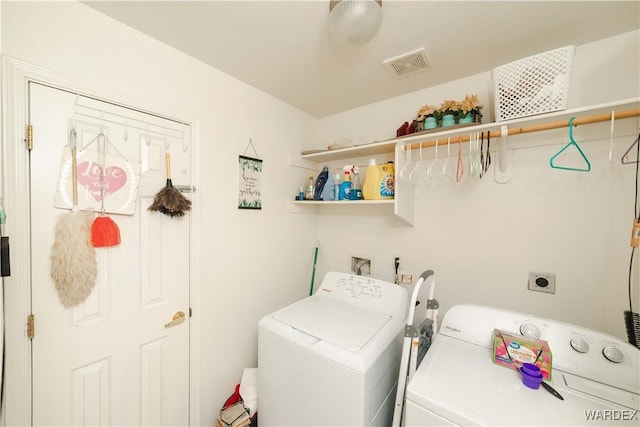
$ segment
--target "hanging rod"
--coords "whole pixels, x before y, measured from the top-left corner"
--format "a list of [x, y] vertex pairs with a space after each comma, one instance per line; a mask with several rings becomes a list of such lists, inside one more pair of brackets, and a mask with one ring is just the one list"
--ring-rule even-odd
[[123, 105], [119, 103], [105, 99], [78, 92], [61, 86], [54, 85], [39, 81], [29, 79], [28, 84], [36, 84], [45, 87], [47, 87], [63, 91], [73, 95], [93, 101], [97, 101], [121, 108], [124, 108], [135, 112], [176, 123], [176, 124], [189, 125], [189, 123], [184, 121], [173, 118], [130, 106]]
[[[131, 122], [146, 123], [139, 120], [131, 119], [128, 121], [120, 121], [112, 120], [103, 117], [79, 112], [74, 113], [78, 117], [83, 117], [106, 123], [115, 124], [128, 127], [128, 128], [140, 130], [146, 134], [153, 134], [165, 138], [170, 137], [181, 140], [184, 139], [184, 131], [179, 130], [157, 125], [151, 125], [155, 128], [165, 129], [161, 131], [151, 129], [148, 127], [137, 126]], [[115, 116], [122, 117], [120, 115]]]
[[[507, 136], [509, 136], [535, 132], [563, 128], [568, 127], [568, 120], [559, 120], [551, 122], [521, 127], [516, 126], [508, 128]], [[601, 114], [579, 118], [576, 117], [573, 121], [574, 126], [610, 121], [611, 119], [611, 112], [605, 114]], [[425, 141], [416, 143], [407, 144], [403, 146], [403, 151], [418, 149], [422, 147], [423, 149], [435, 146], [437, 141], [441, 145], [443, 139], [445, 140], [449, 137], [443, 137], [436, 140]], [[640, 108], [622, 111], [615, 111], [615, 120], [636, 117], [640, 116]], [[498, 128], [495, 130], [491, 130], [491, 137], [496, 138], [502, 136], [500, 129], [503, 124], [497, 122], [493, 124]], [[468, 142], [470, 138], [468, 134], [463, 134], [457, 137], [451, 142]], [[478, 133], [473, 131], [470, 133]]]

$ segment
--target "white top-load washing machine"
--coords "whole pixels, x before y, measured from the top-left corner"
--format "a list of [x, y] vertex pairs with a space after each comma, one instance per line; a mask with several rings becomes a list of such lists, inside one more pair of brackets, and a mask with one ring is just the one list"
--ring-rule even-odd
[[404, 327], [407, 313], [408, 295], [402, 287], [390, 283], [351, 274], [328, 272], [313, 295], [266, 316], [260, 320], [258, 331], [258, 365], [259, 389], [258, 414], [260, 426], [350, 426], [391, 425]]
[[[487, 307], [462, 305], [451, 308], [445, 315], [440, 330], [427, 354], [407, 387], [404, 420], [405, 426], [468, 425], [512, 426], [519, 425], [552, 426], [640, 425], [640, 350], [616, 338], [596, 331], [565, 323]], [[494, 364], [492, 360], [493, 328], [514, 332], [548, 341], [552, 355], [552, 379], [549, 383], [564, 400], [559, 399], [542, 387], [535, 389], [525, 387], [518, 371]]]

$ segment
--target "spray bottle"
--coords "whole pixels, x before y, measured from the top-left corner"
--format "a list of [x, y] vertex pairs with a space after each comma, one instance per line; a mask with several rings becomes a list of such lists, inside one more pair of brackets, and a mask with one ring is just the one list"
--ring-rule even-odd
[[350, 172], [353, 166], [349, 165], [343, 168], [344, 173], [343, 174], [343, 180], [340, 185], [339, 196], [339, 200], [350, 200], [351, 187], [351, 183]]
[[352, 186], [350, 194], [350, 200], [363, 200], [362, 193], [362, 188], [359, 176], [358, 166], [353, 166], [352, 171]]

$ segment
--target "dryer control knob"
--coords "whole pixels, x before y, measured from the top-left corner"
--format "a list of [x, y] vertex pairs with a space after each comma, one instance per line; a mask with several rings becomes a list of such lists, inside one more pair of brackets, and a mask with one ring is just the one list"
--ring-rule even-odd
[[531, 323], [523, 323], [520, 327], [520, 331], [522, 335], [528, 338], [535, 339], [539, 339], [541, 335], [539, 328], [535, 325]]
[[624, 358], [624, 356], [622, 352], [617, 348], [616, 347], [608, 346], [603, 349], [603, 353], [604, 357], [610, 361], [615, 363], [619, 363], [623, 362]]
[[351, 289], [351, 292], [352, 296], [356, 296], [360, 295], [363, 291], [363, 289], [362, 285], [358, 284], [354, 284]]
[[570, 342], [571, 347], [576, 351], [580, 353], [585, 353], [588, 351], [589, 347], [588, 343], [583, 339], [581, 338], [573, 338]]

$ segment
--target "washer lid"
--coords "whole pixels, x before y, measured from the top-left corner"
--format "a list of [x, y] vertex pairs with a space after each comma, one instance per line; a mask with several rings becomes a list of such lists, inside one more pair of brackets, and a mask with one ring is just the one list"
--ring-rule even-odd
[[354, 352], [359, 351], [379, 331], [390, 321], [391, 316], [370, 310], [358, 308], [357, 306], [326, 298], [313, 297], [304, 299], [273, 314], [274, 318], [298, 330], [322, 340]]

